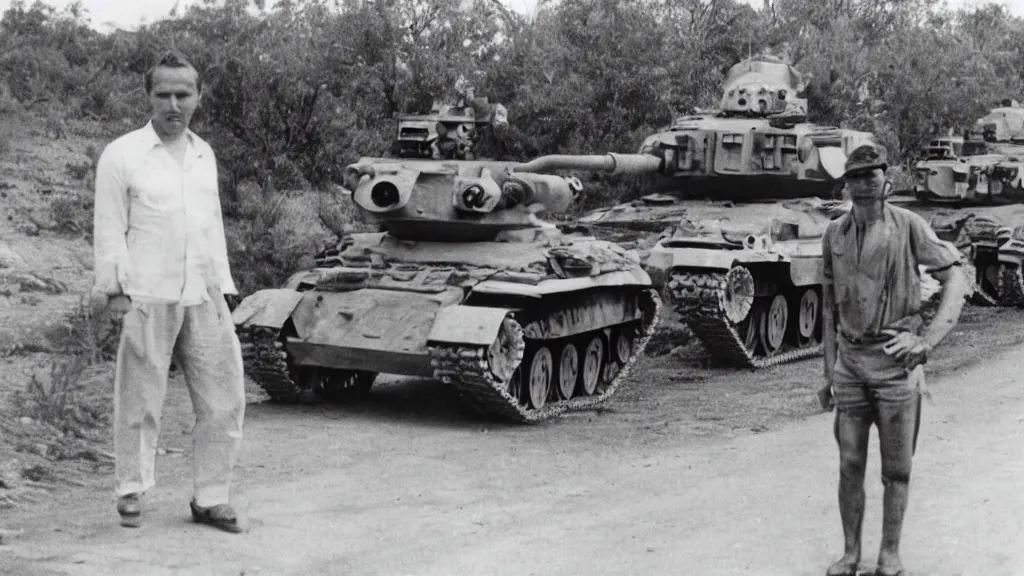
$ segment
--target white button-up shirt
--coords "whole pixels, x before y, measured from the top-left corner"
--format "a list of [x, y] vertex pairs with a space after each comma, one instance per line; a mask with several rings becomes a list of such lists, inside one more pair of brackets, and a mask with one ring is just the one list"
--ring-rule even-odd
[[140, 302], [196, 305], [210, 300], [210, 293], [238, 294], [229, 269], [218, 189], [217, 170], [214, 152], [207, 143], [189, 130], [184, 162], [180, 165], [165, 147], [150, 122], [144, 127], [119, 137], [104, 149], [96, 168], [94, 231], [96, 289], [110, 295], [121, 292]]

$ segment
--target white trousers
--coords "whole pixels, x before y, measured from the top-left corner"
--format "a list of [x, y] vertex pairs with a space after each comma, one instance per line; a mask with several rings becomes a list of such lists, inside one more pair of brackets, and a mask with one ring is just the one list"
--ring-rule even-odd
[[196, 419], [193, 431], [194, 497], [198, 505], [204, 507], [228, 503], [234, 462], [241, 444], [245, 404], [244, 381], [240, 345], [226, 304], [222, 297], [199, 305], [183, 307], [177, 304], [132, 303], [130, 311], [124, 316], [116, 366], [114, 428], [116, 491], [119, 496], [134, 492], [143, 492], [155, 485], [155, 459], [161, 414], [172, 356], [183, 373], [190, 395]]

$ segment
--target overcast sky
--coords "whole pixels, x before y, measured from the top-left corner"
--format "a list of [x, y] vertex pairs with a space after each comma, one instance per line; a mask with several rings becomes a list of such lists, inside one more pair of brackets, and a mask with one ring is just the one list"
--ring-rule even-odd
[[[144, 18], [149, 21], [167, 15], [178, 0], [84, 0], [83, 4], [87, 9], [93, 26], [98, 29], [104, 29], [104, 23], [112, 23], [119, 27], [131, 28], [137, 25]], [[537, 0], [501, 0], [518, 12], [527, 12], [533, 9]], [[1024, 0], [998, 0], [998, 2], [1009, 6], [1014, 15], [1024, 15]], [[988, 4], [991, 0], [945, 0], [952, 7]], [[43, 0], [48, 4], [58, 7], [66, 6], [70, 0]], [[0, 0], [0, 13], [10, 7], [11, 0]], [[197, 0], [180, 0], [181, 6], [185, 7]], [[763, 0], [749, 0], [752, 5], [762, 6]], [[33, 0], [27, 0], [26, 4], [31, 4]], [[267, 4], [272, 4], [274, 0], [269, 0]]]

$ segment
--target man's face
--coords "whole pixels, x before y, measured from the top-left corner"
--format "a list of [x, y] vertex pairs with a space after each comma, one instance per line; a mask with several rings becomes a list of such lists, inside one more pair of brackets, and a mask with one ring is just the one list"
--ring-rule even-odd
[[850, 193], [851, 199], [855, 202], [872, 202], [882, 200], [884, 196], [885, 186], [885, 177], [884, 172], [880, 167], [872, 170], [857, 172], [846, 176], [846, 185]]
[[153, 125], [160, 136], [176, 136], [182, 133], [189, 125], [192, 116], [199, 102], [199, 95], [196, 85], [197, 74], [194, 69], [187, 67], [178, 68], [158, 67], [154, 72], [152, 78], [152, 88], [148, 96], [152, 114]]

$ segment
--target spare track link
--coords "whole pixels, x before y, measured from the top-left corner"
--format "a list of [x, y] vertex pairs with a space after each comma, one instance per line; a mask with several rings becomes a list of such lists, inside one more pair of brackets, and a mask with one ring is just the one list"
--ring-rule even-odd
[[[756, 356], [746, 349], [743, 338], [738, 334], [725, 315], [724, 307], [727, 285], [725, 273], [686, 273], [672, 275], [671, 293], [675, 310], [713, 357], [739, 367], [764, 368], [817, 356], [823, 353], [824, 347], [820, 344], [779, 353], [770, 357]], [[752, 307], [750, 314], [755, 313]]]
[[293, 403], [299, 401], [302, 390], [292, 379], [289, 370], [286, 352], [280, 338], [280, 330], [261, 326], [252, 326], [248, 327], [238, 327], [237, 332], [240, 342], [245, 373], [251, 377], [275, 402]]
[[654, 309], [652, 322], [635, 347], [630, 358], [607, 385], [605, 391], [598, 395], [579, 397], [547, 404], [539, 410], [523, 405], [506, 391], [505, 385], [494, 378], [489, 369], [486, 346], [474, 346], [451, 344], [429, 346], [429, 351], [435, 379], [452, 384], [469, 403], [489, 417], [515, 423], [531, 423], [543, 421], [566, 412], [590, 409], [602, 403], [612, 396], [620, 382], [626, 377], [640, 357], [659, 323], [661, 302], [656, 290], [647, 290], [643, 293], [649, 298]]

